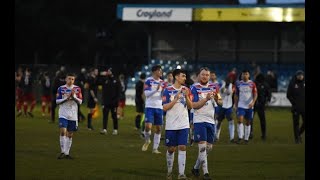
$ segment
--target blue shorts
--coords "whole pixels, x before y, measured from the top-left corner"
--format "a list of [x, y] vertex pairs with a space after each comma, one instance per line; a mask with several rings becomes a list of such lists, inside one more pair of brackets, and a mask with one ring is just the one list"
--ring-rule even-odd
[[59, 128], [67, 128], [67, 131], [72, 132], [74, 132], [78, 130], [78, 121], [66, 120], [68, 119], [63, 118], [59, 118]]
[[186, 129], [174, 130], [167, 130], [165, 131], [165, 135], [166, 141], [165, 139], [166, 146], [174, 146], [183, 145], [187, 145], [188, 137], [189, 128], [184, 128]]
[[207, 123], [208, 122], [204, 122], [202, 123], [194, 123], [194, 138], [195, 142], [205, 141], [211, 144], [213, 144], [215, 136], [215, 124]]
[[221, 108], [219, 112], [218, 119], [220, 121], [222, 121], [225, 117], [229, 120], [231, 120], [232, 111], [232, 107], [228, 108]]
[[252, 120], [253, 118], [253, 109], [250, 109], [238, 108], [237, 113], [238, 118], [240, 116], [244, 116], [244, 118], [248, 120]]
[[163, 123], [163, 111], [162, 109], [154, 108], [145, 108], [145, 123], [150, 123], [156, 125], [162, 125]]
[[219, 115], [219, 113], [222, 107], [221, 106], [217, 106], [213, 108], [215, 109], [215, 114]]

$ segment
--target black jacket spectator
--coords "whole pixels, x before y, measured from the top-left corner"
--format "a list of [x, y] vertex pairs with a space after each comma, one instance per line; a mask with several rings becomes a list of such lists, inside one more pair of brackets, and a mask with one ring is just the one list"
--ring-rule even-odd
[[268, 102], [270, 102], [271, 98], [271, 89], [269, 85], [265, 80], [265, 78], [263, 74], [258, 74], [255, 80], [257, 90], [258, 94], [257, 101], [256, 99], [255, 105], [258, 106], [264, 105]]
[[305, 112], [305, 79], [301, 80], [297, 79], [297, 75], [301, 74], [305, 74], [301, 71], [297, 71], [296, 75], [293, 77], [292, 78], [289, 84], [287, 91], [287, 97], [291, 103], [292, 105], [292, 110], [294, 111], [301, 112]]
[[[305, 83], [304, 72], [300, 70], [299, 70], [291, 80], [288, 87], [287, 92], [287, 97], [291, 103], [292, 104], [293, 126], [295, 142], [297, 144], [301, 143], [302, 141], [301, 135], [305, 130]], [[300, 115], [302, 118], [302, 124], [300, 128], [299, 127], [299, 119]]]
[[118, 79], [114, 78], [114, 76], [109, 76], [105, 77], [101, 77], [102, 91], [102, 105], [109, 107], [117, 107], [118, 105], [119, 100], [121, 91], [121, 87], [120, 83]]

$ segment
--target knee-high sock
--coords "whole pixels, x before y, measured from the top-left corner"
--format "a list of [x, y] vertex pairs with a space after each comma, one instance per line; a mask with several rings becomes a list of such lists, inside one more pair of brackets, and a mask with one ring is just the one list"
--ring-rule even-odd
[[46, 104], [44, 103], [43, 102], [41, 106], [42, 108], [42, 112], [44, 115], [45, 112]]
[[92, 113], [88, 113], [87, 119], [88, 121], [87, 128], [92, 128], [92, 123], [91, 125], [92, 121], [92, 116], [93, 114]]
[[28, 105], [25, 101], [23, 105], [24, 114], [26, 114], [27, 113]]
[[72, 138], [66, 137], [65, 145], [64, 149], [65, 147], [65, 154], [68, 155], [69, 155], [69, 152], [71, 148], [72, 142]]
[[245, 128], [245, 135], [244, 139], [247, 140], [249, 139], [251, 129], [250, 131], [251, 127], [251, 125], [246, 125]]
[[198, 144], [199, 149], [198, 153], [198, 157], [196, 163], [194, 167], [194, 169], [199, 169], [201, 164], [205, 161], [207, 155], [206, 152], [206, 144]]
[[230, 140], [234, 139], [234, 121], [232, 120], [229, 121], [229, 127], [228, 125], [229, 129]]
[[222, 122], [219, 123], [219, 121], [217, 125], [216, 123], [217, 127], [216, 125], [216, 138], [214, 139], [219, 139], [219, 137], [220, 135]]
[[243, 123], [238, 123], [238, 137], [239, 139], [243, 139], [244, 133], [244, 128]]
[[158, 149], [160, 143], [161, 135], [161, 134], [154, 133], [154, 140], [153, 149]]
[[66, 137], [67, 136], [60, 136], [60, 143], [61, 153], [65, 153], [64, 149], [64, 145], [66, 140], [65, 141]]
[[186, 155], [186, 151], [183, 151], [179, 150], [178, 153], [178, 160], [179, 174], [184, 174], [185, 172]]
[[168, 150], [166, 154], [167, 163], [168, 173], [171, 173], [172, 171], [174, 160], [174, 151], [173, 153], [169, 153]]
[[206, 157], [202, 165], [203, 171], [204, 174], [209, 173], [208, 170], [208, 164], [207, 157], [212, 150], [212, 144], [208, 145], [207, 143], [206, 148]]
[[151, 130], [147, 131], [144, 131], [145, 139], [146, 142], [150, 141], [151, 131]]
[[140, 127], [141, 115], [137, 115], [135, 119], [135, 127], [138, 129], [140, 129]]
[[36, 101], [32, 101], [30, 109], [29, 113], [30, 112], [32, 112], [36, 104]]

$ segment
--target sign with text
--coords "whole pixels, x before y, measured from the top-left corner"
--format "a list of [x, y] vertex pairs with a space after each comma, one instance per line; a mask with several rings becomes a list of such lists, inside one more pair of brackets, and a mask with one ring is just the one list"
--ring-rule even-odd
[[187, 22], [191, 22], [192, 20], [192, 8], [136, 8], [127, 7], [123, 8], [122, 20], [125, 21], [163, 21], [165, 22], [170, 21]]
[[194, 21], [261, 21], [280, 22], [284, 22], [305, 21], [305, 8], [295, 8], [289, 7], [291, 8], [271, 7], [256, 7], [252, 8], [203, 8], [195, 9], [194, 17]]

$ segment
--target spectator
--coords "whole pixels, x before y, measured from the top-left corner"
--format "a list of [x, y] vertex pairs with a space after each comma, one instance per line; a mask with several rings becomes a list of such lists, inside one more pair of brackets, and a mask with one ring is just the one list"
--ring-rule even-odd
[[[297, 144], [302, 143], [302, 140], [301, 135], [304, 133], [305, 129], [305, 82], [304, 73], [302, 70], [298, 70], [290, 82], [287, 91], [287, 97], [291, 103], [292, 107], [291, 111], [293, 116], [293, 126], [295, 142]], [[302, 124], [300, 128], [299, 127], [299, 119], [300, 115], [302, 118]]]
[[266, 81], [269, 85], [271, 89], [271, 92], [277, 92], [278, 88], [277, 77], [275, 73], [271, 70], [268, 70], [267, 72]]
[[[254, 107], [254, 115], [256, 111], [257, 112], [259, 117], [260, 122], [261, 130], [262, 135], [261, 136], [262, 140], [266, 140], [266, 123], [265, 110], [265, 106], [271, 99], [271, 90], [269, 85], [265, 80], [264, 75], [260, 73], [260, 74], [257, 75], [255, 81], [258, 95]], [[249, 138], [252, 139], [253, 137], [253, 119], [251, 122], [251, 130]]]
[[135, 122], [135, 127], [138, 131], [141, 128], [142, 133], [141, 131], [142, 137], [143, 135], [144, 127], [142, 127], [140, 126], [144, 124], [142, 121], [144, 120], [143, 116], [144, 118], [145, 101], [144, 88], [144, 83], [146, 78], [146, 74], [145, 73], [142, 73], [139, 80], [136, 84], [135, 88], [136, 92], [135, 97], [136, 113]]
[[106, 73], [105, 75], [107, 75], [105, 77], [101, 78], [102, 86], [102, 99], [103, 119], [103, 128], [101, 132], [99, 133], [104, 134], [108, 133], [107, 132], [107, 128], [109, 112], [110, 110], [113, 121], [113, 135], [117, 135], [118, 133], [118, 126], [117, 109], [121, 90], [121, 86], [119, 80], [115, 78], [112, 72], [112, 68], [109, 68]]

